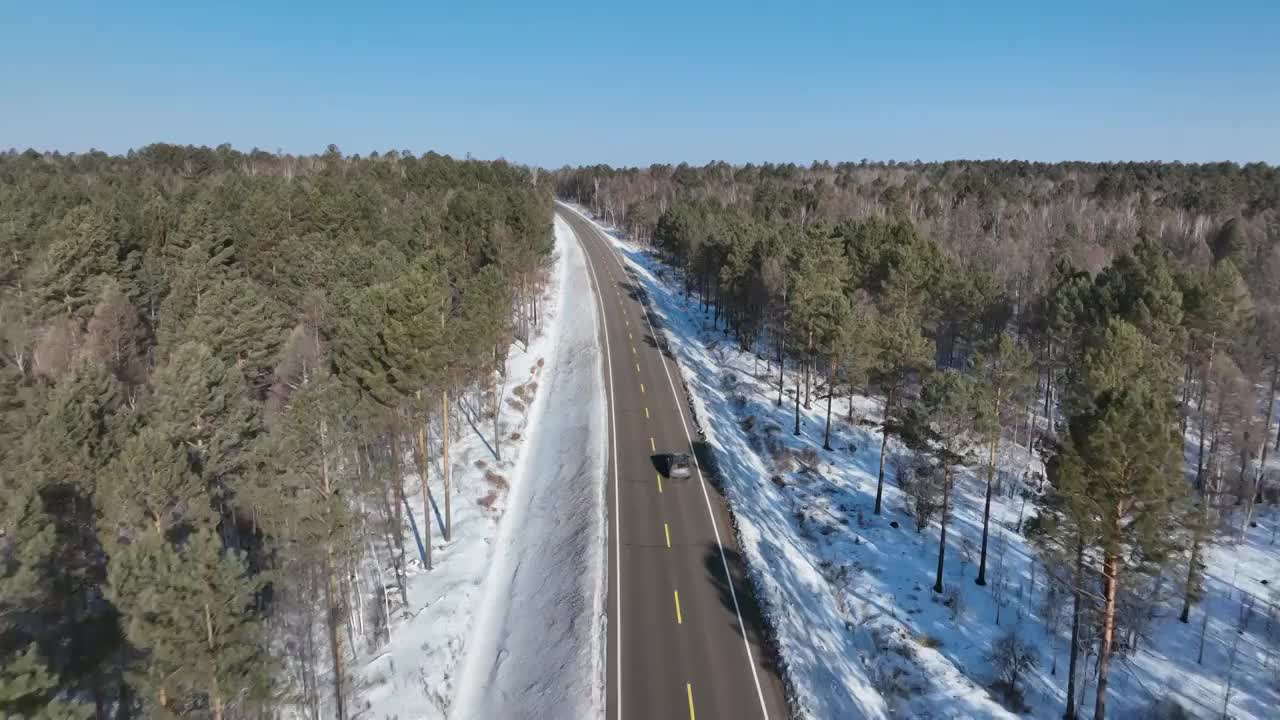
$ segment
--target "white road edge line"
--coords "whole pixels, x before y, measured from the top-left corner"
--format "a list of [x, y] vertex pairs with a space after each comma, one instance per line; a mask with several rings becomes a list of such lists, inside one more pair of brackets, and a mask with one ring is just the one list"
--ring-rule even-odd
[[[616, 418], [610, 346], [608, 336], [607, 319], [601, 296], [600, 285], [589, 254], [584, 245], [583, 252], [597, 290], [595, 294], [600, 311], [600, 315], [605, 344], [609, 383], [610, 441], [613, 459], [614, 521], [615, 571], [616, 679], [617, 694], [616, 703], [616, 719], [622, 720], [622, 674], [621, 669], [622, 649], [620, 531], [620, 525], [616, 431]], [[578, 237], [576, 230], [570, 225], [570, 230]], [[606, 672], [606, 704], [607, 702], [607, 670]], [[584, 238], [579, 238], [580, 244], [585, 242]]]
[[[717, 544], [743, 640], [763, 717], [767, 720], [769, 716], [746, 632], [745, 623], [742, 618], [732, 576], [727, 562], [713, 509], [696, 454], [692, 453], [694, 463]], [[674, 399], [684, 432], [692, 450], [692, 441], [681, 405], [680, 397], [674, 386], [665, 357], [661, 361]], [[583, 218], [606, 246], [608, 253], [623, 272], [627, 270], [618, 256], [613, 244], [604, 236], [590, 219], [570, 207], [569, 209]], [[649, 317], [649, 309], [644, 307], [645, 318], [656, 343], [658, 339]]]

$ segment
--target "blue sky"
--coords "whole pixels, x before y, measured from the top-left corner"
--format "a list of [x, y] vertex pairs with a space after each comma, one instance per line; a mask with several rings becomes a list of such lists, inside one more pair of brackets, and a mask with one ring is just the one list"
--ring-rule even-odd
[[158, 141], [314, 152], [333, 142], [349, 154], [393, 149], [429, 150], [545, 165], [667, 162], [978, 158], [1280, 161], [1280, 1], [942, 2], [737, 2], [430, 2], [59, 2], [0, 0], [0, 147], [120, 151]]

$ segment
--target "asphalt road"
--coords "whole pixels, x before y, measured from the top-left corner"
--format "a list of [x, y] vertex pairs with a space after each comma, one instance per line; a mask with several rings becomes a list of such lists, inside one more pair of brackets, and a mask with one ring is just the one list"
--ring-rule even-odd
[[675, 480], [665, 477], [665, 456], [675, 452], [694, 453], [695, 430], [682, 390], [676, 363], [658, 347], [640, 289], [607, 239], [575, 212], [562, 206], [556, 211], [569, 223], [585, 249], [596, 297], [582, 301], [598, 303], [610, 422], [608, 483], [609, 549], [607, 719], [673, 718], [784, 719], [787, 715], [781, 680], [763, 645], [759, 608], [750, 592], [723, 498], [697, 469], [691, 479]]

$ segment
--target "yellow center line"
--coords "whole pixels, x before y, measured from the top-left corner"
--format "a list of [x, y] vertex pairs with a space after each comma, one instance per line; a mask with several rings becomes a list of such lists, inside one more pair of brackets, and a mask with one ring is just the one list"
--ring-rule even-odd
[[656, 452], [656, 444], [655, 440], [652, 436], [651, 439], [651, 451]]
[[671, 548], [671, 542], [668, 523], [664, 523], [664, 532], [666, 540], [666, 544], [668, 548]]
[[682, 615], [679, 600], [678, 591], [673, 591], [674, 593], [675, 607], [677, 619], [677, 624], [682, 624]]
[[689, 708], [689, 712], [690, 720], [696, 720], [691, 684], [687, 683], [686, 685]]
[[636, 363], [636, 369], [637, 373], [640, 373], [640, 367], [638, 363]]
[[628, 335], [630, 340], [632, 340], [634, 339], [631, 333], [629, 331]]
[[645, 414], [647, 420], [648, 418], [649, 420], [650, 416], [649, 410], [646, 406], [645, 409]]
[[662, 488], [662, 484], [661, 475], [657, 473], [656, 477], [657, 477], [658, 490], [660, 494], [663, 492]]
[[633, 353], [634, 354], [638, 354], [637, 351], [637, 350], [634, 346], [632, 347]]
[[640, 385], [640, 390], [642, 394], [645, 392], [644, 385], [642, 382]]

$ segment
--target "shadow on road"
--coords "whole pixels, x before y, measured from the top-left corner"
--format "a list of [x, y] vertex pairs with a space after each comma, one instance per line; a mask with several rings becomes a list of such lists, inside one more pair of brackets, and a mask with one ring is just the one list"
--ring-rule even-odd
[[[721, 556], [721, 549], [715, 544], [708, 544], [704, 556], [704, 567], [717, 592], [720, 601], [730, 614], [732, 628], [738, 633], [745, 633], [752, 647], [756, 667], [763, 669], [776, 667], [776, 653], [767, 632], [763, 616], [745, 575], [744, 560], [736, 549], [725, 547]], [[733, 579], [732, 591], [725, 571], [726, 562]], [[740, 614], [742, 624], [736, 620]]]
[[670, 473], [672, 462], [672, 454], [668, 453], [657, 453], [650, 456], [651, 462], [655, 470], [664, 477], [670, 478]]

